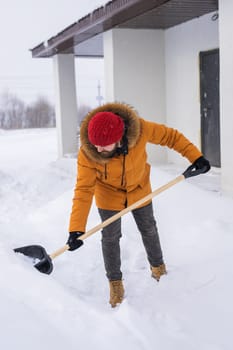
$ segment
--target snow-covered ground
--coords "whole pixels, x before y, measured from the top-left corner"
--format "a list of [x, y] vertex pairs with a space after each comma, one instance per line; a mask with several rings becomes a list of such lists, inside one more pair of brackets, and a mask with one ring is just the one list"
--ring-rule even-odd
[[[233, 253], [233, 200], [220, 194], [218, 184], [218, 174], [213, 170], [209, 173], [180, 183], [155, 198], [154, 204], [168, 275], [158, 283], [151, 277], [143, 246], [132, 217], [129, 213], [123, 218], [122, 259], [126, 297], [122, 305], [112, 310], [108, 303], [108, 285], [103, 266], [99, 233], [89, 237], [78, 251], [65, 253], [54, 260], [54, 270], [51, 275], [40, 274], [26, 258], [13, 252], [13, 248], [25, 245], [40, 244], [50, 253], [64, 245], [67, 238], [67, 230], [76, 173], [76, 160], [67, 158], [56, 161], [56, 131], [52, 129], [44, 130], [0, 131], [0, 230], [1, 234], [0, 251], [0, 348], [6, 350], [44, 350], [85, 349], [118, 350], [122, 348], [129, 350], [228, 350], [232, 349], [233, 281], [232, 259]], [[179, 169], [168, 167], [153, 167], [151, 177], [154, 189], [181, 174]], [[87, 228], [93, 227], [100, 222], [95, 206], [92, 207]]]

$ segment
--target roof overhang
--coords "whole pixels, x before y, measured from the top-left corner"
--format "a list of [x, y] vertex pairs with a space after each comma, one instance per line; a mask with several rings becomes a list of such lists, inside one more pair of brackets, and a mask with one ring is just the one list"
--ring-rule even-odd
[[94, 57], [103, 57], [103, 32], [115, 28], [150, 29], [166, 29], [193, 19], [214, 11], [218, 10], [218, 0], [114, 0], [109, 2], [104, 6], [100, 7], [87, 15], [46, 41], [40, 44], [31, 50], [33, 57], [50, 57], [57, 54], [67, 54], [71, 53], [77, 56]]

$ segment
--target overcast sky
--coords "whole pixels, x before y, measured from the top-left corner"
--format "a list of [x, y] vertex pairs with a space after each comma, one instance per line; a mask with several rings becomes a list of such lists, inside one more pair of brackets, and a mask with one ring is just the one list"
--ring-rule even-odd
[[[0, 0], [0, 41], [1, 45], [0, 66], [0, 93], [7, 90], [14, 93], [27, 102], [35, 99], [37, 95], [47, 95], [50, 99], [54, 99], [53, 72], [52, 59], [32, 59], [30, 49], [53, 36], [65, 28], [96, 8], [108, 2], [104, 0]], [[82, 59], [82, 74], [78, 93], [86, 104], [89, 100], [93, 105], [93, 99], [97, 93], [97, 89], [98, 81], [103, 79], [103, 63], [99, 60], [86, 60], [84, 63]]]

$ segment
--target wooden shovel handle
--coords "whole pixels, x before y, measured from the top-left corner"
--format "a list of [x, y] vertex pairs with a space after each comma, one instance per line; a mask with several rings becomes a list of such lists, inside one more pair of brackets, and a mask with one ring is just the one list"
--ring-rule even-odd
[[[146, 202], [150, 200], [159, 194], [185, 179], [185, 175], [180, 175], [166, 184], [160, 187], [152, 192], [141, 199], [137, 201], [128, 207], [119, 212], [108, 219], [99, 224], [86, 232], [77, 239], [83, 240], [105, 227], [112, 223], [130, 211], [134, 210], [135, 209]], [[58, 256], [60, 255], [69, 249], [69, 245], [65, 245], [50, 255], [50, 258], [53, 259]]]
[[50, 258], [53, 259], [62, 254], [69, 249], [69, 245], [66, 244], [66, 245], [57, 250], [51, 254], [50, 253]]

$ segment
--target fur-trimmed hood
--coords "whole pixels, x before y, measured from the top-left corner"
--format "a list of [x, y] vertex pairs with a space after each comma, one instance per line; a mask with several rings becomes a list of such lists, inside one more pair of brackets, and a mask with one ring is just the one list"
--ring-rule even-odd
[[105, 111], [109, 111], [120, 116], [123, 120], [127, 129], [127, 133], [128, 145], [129, 149], [135, 146], [140, 136], [141, 130], [141, 126], [139, 117], [137, 113], [134, 108], [124, 103], [119, 103], [108, 103], [94, 109], [89, 112], [86, 116], [82, 122], [80, 130], [80, 135], [81, 145], [86, 155], [92, 160], [99, 163], [105, 163], [109, 161], [108, 159], [102, 157], [100, 153], [98, 153], [96, 149], [90, 142], [88, 138], [88, 124], [91, 119], [96, 113]]

